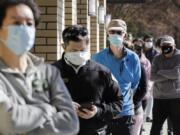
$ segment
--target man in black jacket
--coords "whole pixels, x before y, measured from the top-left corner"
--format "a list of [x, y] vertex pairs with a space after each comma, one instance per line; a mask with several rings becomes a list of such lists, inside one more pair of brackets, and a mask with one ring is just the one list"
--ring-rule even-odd
[[80, 131], [78, 135], [106, 135], [107, 122], [112, 119], [121, 111], [122, 107], [122, 96], [120, 90], [116, 81], [108, 69], [101, 65], [95, 62], [90, 60], [90, 54], [88, 51], [88, 42], [89, 44], [88, 32], [86, 28], [82, 26], [78, 25], [74, 25], [67, 28], [63, 31], [63, 40], [64, 42], [63, 47], [65, 51], [62, 57], [62, 59], [54, 63], [54, 64], [61, 72], [62, 77], [72, 97], [74, 106], [79, 117], [80, 123]]

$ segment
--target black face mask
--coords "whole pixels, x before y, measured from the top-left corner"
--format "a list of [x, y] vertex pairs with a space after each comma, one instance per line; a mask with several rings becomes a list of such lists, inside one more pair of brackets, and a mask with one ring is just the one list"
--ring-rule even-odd
[[138, 45], [134, 45], [134, 50], [139, 57], [141, 57], [142, 47]]
[[162, 46], [161, 49], [163, 54], [168, 54], [172, 52], [173, 51], [173, 47], [171, 46]]

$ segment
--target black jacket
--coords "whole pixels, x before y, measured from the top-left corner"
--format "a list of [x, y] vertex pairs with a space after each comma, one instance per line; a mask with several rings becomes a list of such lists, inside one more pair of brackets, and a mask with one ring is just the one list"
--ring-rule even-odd
[[87, 120], [85, 119], [79, 118], [80, 120], [80, 133], [78, 134], [86, 134], [90, 132], [95, 132], [100, 129], [106, 127], [107, 121], [111, 120], [113, 116], [121, 111], [123, 102], [123, 99], [117, 83], [112, 79], [112, 76], [109, 70], [105, 67], [95, 62], [90, 60], [82, 67], [80, 69], [77, 74], [75, 72], [73, 68], [66, 63], [64, 59], [62, 59], [52, 64], [54, 65], [60, 70], [61, 74], [62, 77], [70, 93], [73, 100], [74, 101], [80, 104], [82, 103], [89, 102], [94, 102], [95, 104], [98, 108], [98, 112], [95, 117], [92, 118]]
[[145, 95], [146, 95], [147, 89], [147, 78], [145, 70], [141, 64], [141, 77], [139, 83], [139, 84], [133, 97], [133, 99], [135, 107], [135, 111], [142, 105], [142, 101]]
[[152, 48], [150, 49], [146, 51], [145, 50], [145, 54], [146, 58], [150, 61], [151, 65], [154, 58], [158, 53], [154, 48]]

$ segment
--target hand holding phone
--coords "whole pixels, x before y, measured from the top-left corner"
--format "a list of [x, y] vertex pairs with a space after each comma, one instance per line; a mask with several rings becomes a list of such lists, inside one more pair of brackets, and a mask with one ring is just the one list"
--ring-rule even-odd
[[88, 102], [80, 104], [79, 110], [82, 111], [84, 110], [82, 109], [92, 110], [92, 106], [95, 104], [92, 102]]
[[78, 108], [79, 112], [78, 110], [78, 116], [84, 119], [89, 119], [95, 116], [97, 112], [98, 108], [93, 104], [95, 103], [90, 102], [89, 103], [85, 103], [81, 104], [82, 105]]

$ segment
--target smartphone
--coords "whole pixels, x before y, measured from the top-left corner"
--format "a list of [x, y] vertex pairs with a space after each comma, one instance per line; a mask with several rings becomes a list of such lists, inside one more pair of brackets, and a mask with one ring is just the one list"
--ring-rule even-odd
[[94, 105], [94, 103], [92, 102], [88, 102], [80, 104], [81, 105], [79, 109], [80, 111], [84, 111], [82, 110], [85, 109], [91, 110], [92, 109], [92, 105]]

